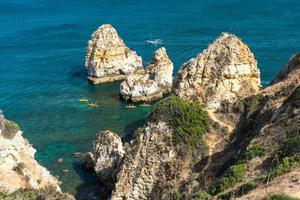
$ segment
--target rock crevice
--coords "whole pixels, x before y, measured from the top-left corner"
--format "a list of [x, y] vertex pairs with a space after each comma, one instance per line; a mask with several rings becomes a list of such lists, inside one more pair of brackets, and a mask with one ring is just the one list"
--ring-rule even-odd
[[172, 82], [173, 64], [169, 58], [167, 54], [166, 49], [162, 47], [155, 52], [153, 56], [151, 64], [146, 67], [145, 73], [139, 73], [133, 74], [129, 76], [121, 83], [120, 88], [120, 93], [121, 97], [125, 100], [129, 100], [135, 102], [142, 101], [146, 101], [144, 102], [155, 100], [163, 97], [163, 95], [169, 92], [172, 86]]

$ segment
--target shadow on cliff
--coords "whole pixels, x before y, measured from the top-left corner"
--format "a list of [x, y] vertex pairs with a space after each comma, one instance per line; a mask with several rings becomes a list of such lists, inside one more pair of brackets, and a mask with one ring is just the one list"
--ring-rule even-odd
[[134, 134], [136, 129], [141, 127], [145, 124], [146, 120], [146, 118], [142, 118], [142, 119], [137, 120], [125, 126], [125, 127], [123, 131], [124, 135], [123, 134], [122, 141], [124, 142], [128, 142], [133, 139]]
[[209, 157], [203, 159], [199, 162], [194, 165], [194, 171], [200, 171], [206, 168], [200, 175], [198, 179], [201, 185], [206, 188], [210, 185], [214, 178], [222, 175], [232, 164], [236, 162], [238, 156], [245, 152], [250, 143], [260, 132], [265, 125], [269, 122], [271, 117], [275, 110], [263, 110], [265, 102], [260, 102], [255, 111], [250, 111], [254, 99], [258, 98], [253, 96], [247, 100], [249, 100], [247, 107], [244, 112], [240, 116], [237, 125], [223, 151], [215, 153]]
[[84, 183], [77, 187], [74, 195], [77, 200], [105, 200], [109, 198], [110, 191], [100, 182], [96, 175], [94, 171], [92, 170], [87, 171], [82, 168], [82, 163], [81, 161], [77, 161], [72, 164], [73, 169], [75, 170], [80, 177]]

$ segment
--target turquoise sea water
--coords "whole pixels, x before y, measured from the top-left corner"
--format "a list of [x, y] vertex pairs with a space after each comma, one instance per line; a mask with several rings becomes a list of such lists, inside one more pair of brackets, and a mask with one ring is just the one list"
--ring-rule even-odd
[[[139, 107], [134, 110], [128, 110], [124, 108], [125, 104], [118, 100], [118, 83], [95, 86], [88, 85], [83, 67], [86, 44], [92, 32], [100, 25], [104, 23], [109, 23], [113, 24], [127, 45], [143, 57], [145, 63], [151, 60], [151, 54], [156, 48], [144, 45], [144, 40], [148, 38], [150, 33], [155, 37], [165, 40], [165, 46], [177, 70], [181, 64], [201, 51], [221, 33], [225, 31], [235, 33], [247, 43], [257, 58], [264, 84], [268, 83], [282, 67], [291, 55], [300, 50], [300, 2], [296, 0], [191, 0], [187, 1], [176, 0], [68, 0], [53, 1], [49, 0], [0, 0], [0, 107], [4, 112], [6, 117], [14, 120], [20, 124], [25, 136], [37, 150], [36, 158], [64, 183], [62, 187], [64, 191], [73, 192], [77, 189], [93, 183], [94, 179], [86, 173], [80, 169], [80, 163], [73, 158], [73, 153], [90, 150], [92, 141], [99, 130], [110, 129], [117, 132], [121, 135], [130, 135], [135, 127], [140, 126], [150, 109]], [[100, 107], [94, 108], [78, 101], [79, 98], [86, 98], [99, 103]], [[65, 162], [61, 165], [54, 162], [59, 158], [64, 158]], [[68, 169], [69, 173], [62, 173], [63, 169]]]

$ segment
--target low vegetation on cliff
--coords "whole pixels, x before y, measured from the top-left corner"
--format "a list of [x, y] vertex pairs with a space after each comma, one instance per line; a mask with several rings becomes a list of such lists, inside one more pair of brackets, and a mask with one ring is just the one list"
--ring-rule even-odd
[[6, 119], [4, 121], [4, 130], [2, 134], [4, 138], [9, 139], [10, 139], [14, 138], [15, 134], [20, 130], [20, 128], [17, 123], [14, 122]]
[[195, 103], [191, 103], [187, 101], [183, 100], [176, 96], [171, 96], [156, 103], [150, 114], [150, 120], [157, 121], [163, 121], [173, 128], [174, 132], [173, 135], [173, 141], [175, 145], [181, 143], [185, 144], [188, 148], [192, 149], [196, 147], [200, 144], [204, 144], [203, 135], [208, 131], [207, 118], [206, 113], [199, 104]]
[[231, 165], [227, 170], [224, 176], [212, 185], [211, 192], [213, 194], [217, 194], [224, 191], [229, 188], [233, 187], [237, 184], [245, 181], [246, 170], [247, 162], [253, 158], [264, 155], [264, 150], [261, 146], [255, 145], [254, 145], [250, 147], [236, 160], [235, 164]]
[[73, 200], [74, 198], [70, 195], [65, 193], [61, 193], [56, 190], [56, 189], [52, 187], [48, 187], [46, 188], [41, 190], [31, 189], [19, 189], [12, 193], [0, 192], [0, 199], [3, 200], [40, 200], [44, 199], [51, 200]]

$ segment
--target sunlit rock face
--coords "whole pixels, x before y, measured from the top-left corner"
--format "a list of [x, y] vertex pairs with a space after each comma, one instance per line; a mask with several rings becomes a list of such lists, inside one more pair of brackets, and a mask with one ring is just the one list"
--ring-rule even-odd
[[257, 66], [257, 63], [253, 55], [247, 45], [242, 42], [237, 36], [227, 33], [222, 33], [220, 37], [215, 40], [212, 44], [195, 58], [190, 59], [189, 61], [182, 65], [175, 78], [172, 91], [181, 98], [202, 103], [208, 108], [214, 109], [218, 108], [223, 101], [233, 102], [238, 98], [248, 96], [257, 92], [260, 88], [260, 72]]
[[128, 100], [135, 102], [140, 101], [149, 101], [156, 100], [163, 97], [163, 95], [169, 92], [171, 88], [172, 84], [173, 63], [172, 63], [167, 54], [166, 49], [162, 47], [156, 51], [155, 51], [153, 56], [152, 61], [146, 68], [145, 73], [136, 73], [129, 76], [121, 83], [120, 88], [120, 94], [123, 99]]
[[176, 151], [174, 146], [172, 143], [172, 130], [165, 122], [159, 122], [157, 123], [148, 123], [142, 129], [137, 130], [136, 137], [129, 145], [119, 170], [113, 192], [112, 191], [111, 200], [131, 199], [133, 200], [160, 199], [162, 198], [152, 198], [151, 195], [157, 186], [158, 188], [160, 182], [167, 182], [169, 174], [173, 174], [176, 169], [169, 166], [173, 166], [172, 162], [176, 163]]
[[142, 62], [142, 58], [136, 54], [136, 52], [130, 50], [119, 36], [116, 30], [109, 24], [105, 24], [100, 26], [92, 35], [91, 39], [88, 43], [86, 51], [86, 57], [85, 66], [87, 70], [88, 74], [88, 79], [91, 83], [96, 84], [115, 81], [116, 80], [121, 80], [125, 79], [127, 75], [140, 70], [143, 71]]
[[117, 134], [112, 132], [108, 130], [104, 131], [101, 131], [101, 132], [97, 134], [95, 141], [94, 139], [93, 148], [93, 152], [92, 152], [94, 163], [94, 169], [101, 181], [108, 186], [110, 186], [114, 183], [115, 179], [116, 172], [122, 160], [125, 153], [121, 139]]
[[3, 115], [0, 114], [0, 191], [5, 191], [12, 192], [19, 189], [29, 188], [36, 189], [43, 189], [49, 187], [53, 187], [60, 191], [59, 183], [57, 179], [51, 175], [49, 171], [45, 168], [38, 164], [34, 157], [36, 150], [31, 146], [27, 140], [23, 138], [22, 133], [19, 129], [18, 125], [11, 121], [4, 119]]

